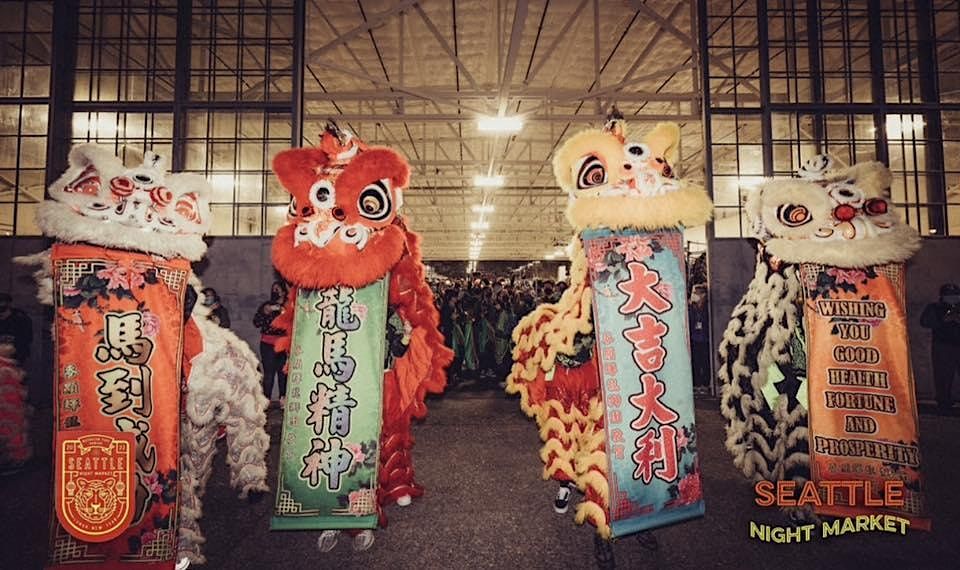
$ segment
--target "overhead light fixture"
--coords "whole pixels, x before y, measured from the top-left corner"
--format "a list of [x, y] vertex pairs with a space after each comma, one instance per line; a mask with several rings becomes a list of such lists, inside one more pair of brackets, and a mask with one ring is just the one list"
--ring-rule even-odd
[[490, 226], [489, 222], [476, 221], [471, 223], [471, 230], [488, 230]]
[[479, 117], [477, 121], [477, 127], [480, 132], [502, 133], [506, 133], [510, 134], [519, 132], [523, 127], [524, 123], [521, 117], [515, 116], [499, 116], [495, 117], [488, 116], [484, 117]]
[[475, 213], [494, 213], [495, 209], [494, 205], [490, 204], [474, 204], [470, 209]]
[[502, 187], [504, 184], [504, 177], [501, 175], [483, 175], [479, 174], [474, 176], [473, 182], [475, 187], [482, 188]]

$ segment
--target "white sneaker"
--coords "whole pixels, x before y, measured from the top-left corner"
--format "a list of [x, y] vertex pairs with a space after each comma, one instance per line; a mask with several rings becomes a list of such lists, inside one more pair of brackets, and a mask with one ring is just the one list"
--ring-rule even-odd
[[341, 531], [337, 530], [324, 530], [320, 535], [317, 542], [320, 552], [329, 552], [336, 546]]
[[375, 540], [375, 537], [372, 530], [366, 529], [361, 532], [353, 538], [353, 550], [360, 552], [369, 549], [373, 544]]
[[568, 510], [572, 492], [569, 486], [563, 483], [558, 490], [554, 503], [554, 509], [557, 514], [565, 514]]
[[190, 565], [190, 561], [188, 557], [184, 557], [179, 559], [175, 566], [175, 570], [187, 570]]
[[405, 507], [410, 505], [412, 501], [411, 495], [403, 495], [396, 500], [396, 504], [401, 507]]

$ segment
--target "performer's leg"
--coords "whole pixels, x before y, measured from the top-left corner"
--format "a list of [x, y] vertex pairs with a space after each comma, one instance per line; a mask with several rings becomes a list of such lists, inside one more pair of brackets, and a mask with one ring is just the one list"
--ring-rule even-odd
[[322, 552], [330, 552], [336, 545], [339, 539], [340, 531], [338, 530], [323, 530], [318, 538], [318, 549]]
[[287, 353], [282, 352], [280, 353], [275, 353], [278, 387], [281, 408], [285, 406], [285, 398], [287, 387], [288, 373], [284, 370], [287, 360]]
[[554, 502], [554, 511], [559, 514], [564, 514], [568, 511], [573, 491], [575, 487], [571, 481], [561, 481]]
[[369, 529], [365, 529], [353, 536], [353, 549], [358, 552], [367, 550], [373, 545], [375, 538], [373, 531]]
[[946, 409], [951, 409], [954, 401], [953, 394], [953, 383], [957, 376], [960, 375], [960, 347], [954, 346], [950, 353], [952, 357], [952, 360], [949, 373], [946, 380], [944, 388], [944, 399], [946, 403]]
[[613, 569], [616, 567], [612, 544], [610, 541], [603, 538], [597, 534], [594, 534], [594, 548], [595, 558], [598, 568], [602, 570]]
[[277, 360], [273, 345], [262, 342], [260, 344], [260, 352], [263, 371], [263, 392], [269, 401], [271, 397], [273, 388], [274, 379], [277, 369]]
[[952, 405], [952, 397], [951, 393], [953, 378], [957, 371], [957, 358], [952, 352], [960, 352], [957, 348], [946, 344], [934, 342], [932, 346], [932, 359], [936, 398], [938, 406], [941, 410], [948, 410]]
[[202, 516], [202, 498], [212, 467], [212, 461], [216, 451], [215, 442], [217, 426], [214, 421], [202, 426], [185, 419], [181, 423], [181, 469], [180, 480], [181, 492], [178, 516], [178, 558], [187, 558], [192, 563], [203, 564], [206, 560], [202, 552], [202, 545], [206, 542], [198, 521]]
[[265, 430], [267, 421], [266, 412], [269, 402], [267, 398], [261, 397], [255, 369], [245, 367], [229, 379], [235, 398], [222, 404], [225, 408], [226, 438], [229, 457], [230, 482], [232, 487], [240, 490], [240, 499], [246, 499], [252, 493], [263, 493], [269, 489], [266, 479], [267, 475], [267, 451], [270, 444], [269, 437]]

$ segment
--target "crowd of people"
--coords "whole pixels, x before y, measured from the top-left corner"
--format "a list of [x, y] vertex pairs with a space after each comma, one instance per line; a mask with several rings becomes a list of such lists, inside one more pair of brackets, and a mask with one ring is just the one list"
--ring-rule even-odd
[[567, 286], [566, 282], [546, 279], [529, 279], [475, 276], [437, 279], [431, 282], [440, 314], [442, 331], [448, 344], [455, 351], [455, 359], [448, 376], [448, 386], [467, 385], [502, 384], [511, 370], [512, 332], [521, 318], [533, 310], [538, 304], [557, 301]]

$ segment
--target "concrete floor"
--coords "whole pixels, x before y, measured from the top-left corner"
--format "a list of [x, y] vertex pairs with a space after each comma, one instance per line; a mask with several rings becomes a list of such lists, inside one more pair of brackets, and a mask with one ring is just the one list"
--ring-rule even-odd
[[[206, 514], [202, 522], [207, 538], [208, 569], [257, 569], [380, 568], [403, 569], [518, 568], [593, 568], [593, 529], [575, 526], [571, 513], [557, 516], [551, 509], [556, 486], [540, 479], [539, 442], [533, 422], [520, 413], [517, 401], [496, 391], [459, 389], [431, 402], [428, 420], [415, 428], [418, 477], [428, 493], [407, 509], [391, 508], [389, 528], [378, 532], [375, 546], [365, 553], [353, 553], [347, 538], [327, 555], [316, 550], [316, 532], [269, 532], [268, 525], [272, 495], [253, 505], [239, 501], [228, 487], [222, 449], [205, 498]], [[722, 423], [715, 400], [698, 401], [697, 417], [707, 510], [705, 518], [656, 531], [660, 549], [648, 551], [631, 537], [613, 543], [619, 568], [942, 568], [960, 568], [960, 495], [951, 486], [960, 464], [957, 453], [960, 436], [960, 418], [921, 415], [921, 430], [934, 530], [930, 533], [909, 532], [907, 536], [880, 534], [849, 535], [802, 544], [772, 545], [748, 539], [749, 520], [781, 525], [785, 519], [775, 510], [754, 506], [752, 486], [734, 469], [722, 442]], [[4, 516], [0, 518], [1, 545], [0, 568], [21, 569], [41, 568], [45, 553], [49, 502], [49, 460], [42, 458], [27, 470], [0, 480]], [[273, 443], [270, 465], [276, 465], [281, 412], [274, 410], [269, 417]]]

